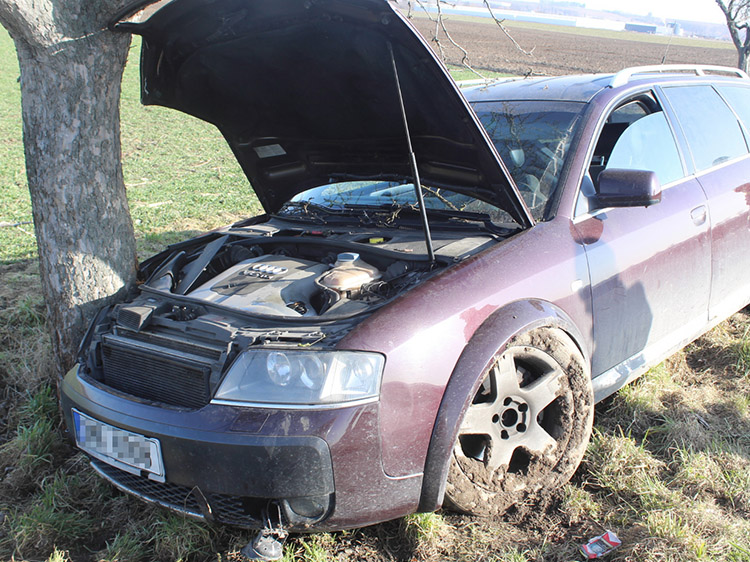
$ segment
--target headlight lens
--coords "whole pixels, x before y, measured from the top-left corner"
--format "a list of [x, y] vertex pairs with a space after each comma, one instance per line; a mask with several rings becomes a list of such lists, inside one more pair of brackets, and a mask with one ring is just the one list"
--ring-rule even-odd
[[230, 368], [213, 400], [222, 401], [283, 405], [329, 405], [378, 398], [385, 358], [378, 353], [346, 351], [276, 350], [259, 349], [246, 351], [239, 355]]
[[287, 386], [291, 380], [292, 376], [292, 366], [286, 354], [279, 352], [273, 352], [268, 354], [266, 361], [266, 365], [268, 376], [273, 383], [279, 386]]

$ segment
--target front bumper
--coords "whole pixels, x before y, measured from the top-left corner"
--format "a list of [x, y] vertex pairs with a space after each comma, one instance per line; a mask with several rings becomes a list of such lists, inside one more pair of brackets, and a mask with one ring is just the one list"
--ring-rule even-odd
[[390, 478], [383, 472], [380, 451], [378, 403], [333, 410], [282, 410], [209, 405], [195, 411], [163, 406], [116, 394], [79, 374], [75, 368], [62, 381], [61, 403], [68, 427], [72, 428], [72, 408], [101, 422], [160, 441], [166, 482], [150, 480], [145, 474], [132, 474], [96, 459], [91, 463], [100, 474], [122, 490], [192, 517], [249, 528], [263, 528], [269, 515], [281, 514], [284, 526], [291, 530], [333, 530], [362, 526], [402, 516], [417, 509], [421, 487], [421, 474], [399, 479]]

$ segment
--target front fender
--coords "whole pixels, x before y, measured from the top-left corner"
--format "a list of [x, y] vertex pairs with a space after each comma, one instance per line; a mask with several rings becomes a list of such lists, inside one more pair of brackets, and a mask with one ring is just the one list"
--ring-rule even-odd
[[464, 415], [483, 380], [483, 376], [498, 354], [502, 353], [513, 336], [542, 327], [554, 327], [565, 331], [580, 349], [586, 362], [591, 362], [586, 350], [581, 344], [584, 340], [578, 329], [567, 314], [553, 304], [545, 301], [533, 299], [513, 302], [494, 312], [480, 325], [462, 352], [452, 372], [439, 407], [432, 433], [426, 459], [420, 502], [418, 510], [422, 512], [434, 511], [442, 505], [451, 455], [461, 421]]

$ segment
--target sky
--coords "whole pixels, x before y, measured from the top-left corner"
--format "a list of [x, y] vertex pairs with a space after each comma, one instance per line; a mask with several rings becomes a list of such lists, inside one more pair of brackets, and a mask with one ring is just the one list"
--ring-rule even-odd
[[726, 23], [722, 12], [714, 0], [628, 0], [624, 2], [620, 0], [579, 0], [584, 2], [588, 8], [621, 11], [645, 15], [651, 13], [657, 17], [672, 19], [680, 19], [716, 23]]

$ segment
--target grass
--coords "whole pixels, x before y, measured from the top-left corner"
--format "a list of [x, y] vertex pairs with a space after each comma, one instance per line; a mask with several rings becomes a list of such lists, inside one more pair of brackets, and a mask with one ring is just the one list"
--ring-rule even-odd
[[[418, 560], [525, 562], [568, 562], [581, 559], [578, 545], [610, 528], [624, 541], [622, 547], [607, 556], [612, 562], [649, 561], [750, 562], [750, 314], [739, 313], [597, 407], [596, 429], [584, 462], [572, 481], [540, 507], [521, 506], [501, 519], [489, 521], [449, 513], [421, 514], [363, 529], [290, 538], [285, 548], [285, 561], [367, 560], [376, 562]], [[61, 562], [236, 561], [252, 534], [234, 529], [213, 528], [181, 518], [118, 493], [98, 478], [63, 437], [54, 385], [49, 375], [50, 347], [37, 267], [35, 241], [30, 224], [0, 228], [0, 560]], [[161, 108], [142, 108], [138, 102], [136, 68], [127, 66], [122, 100], [124, 172], [141, 255], [146, 255], [172, 241], [259, 211], [257, 202], [219, 134], [205, 124]], [[14, 223], [32, 220], [23, 167], [17, 70], [11, 40], [0, 30], [0, 222]]]
[[101, 551], [97, 557], [97, 562], [105, 562], [119, 560], [125, 560], [133, 562], [137, 562], [143, 559], [144, 554], [139, 534], [135, 531], [131, 530], [126, 530], [116, 534], [113, 538], [106, 542], [105, 548]]
[[[26, 183], [22, 135], [19, 75], [18, 66], [12, 42], [4, 29], [0, 29], [0, 210], [0, 223], [27, 223], [31, 221], [31, 205]], [[0, 264], [21, 259], [27, 259], [36, 256], [36, 242], [33, 233], [33, 226], [29, 224], [21, 224], [16, 227], [8, 227], [0, 228]]]

